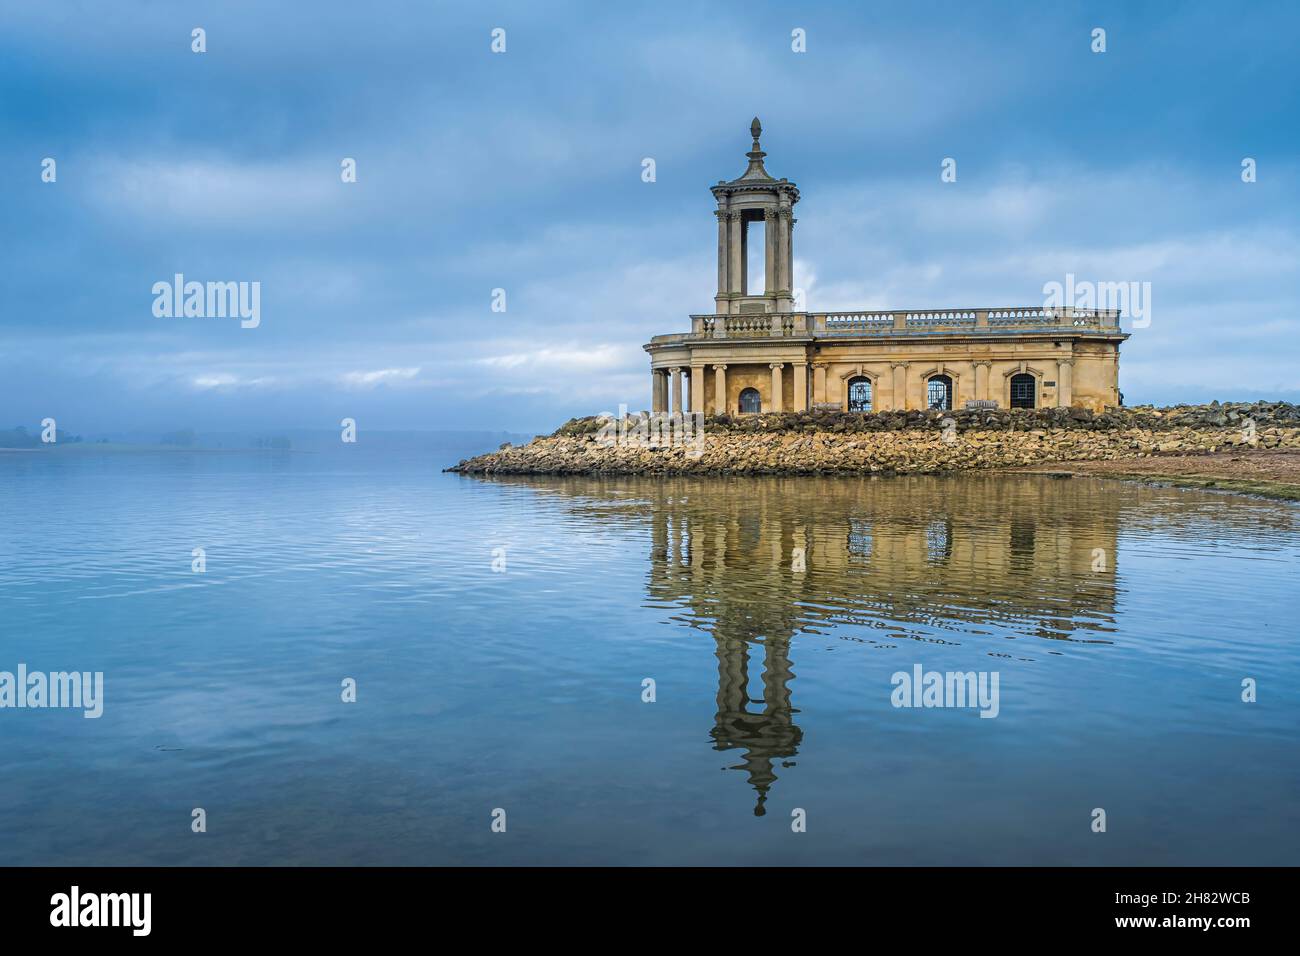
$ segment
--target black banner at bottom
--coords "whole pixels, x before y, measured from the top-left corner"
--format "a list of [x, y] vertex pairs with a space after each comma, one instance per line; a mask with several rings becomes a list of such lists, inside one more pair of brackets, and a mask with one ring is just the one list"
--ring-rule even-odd
[[1254, 930], [1283, 930], [1294, 872], [1287, 869], [1025, 869], [593, 869], [39, 868], [0, 870], [0, 915], [7, 939], [75, 937], [76, 941], [146, 939], [205, 943], [285, 938], [334, 944], [437, 930], [491, 935], [534, 934], [547, 925], [571, 938], [618, 920], [638, 932], [714, 915], [790, 925], [816, 917], [830, 930], [850, 923], [856, 933], [905, 929], [922, 933], [926, 941], [994, 931], [1007, 940], [1051, 930], [1068, 938], [1097, 936], [1180, 939], [1197, 936], [1229, 943]]

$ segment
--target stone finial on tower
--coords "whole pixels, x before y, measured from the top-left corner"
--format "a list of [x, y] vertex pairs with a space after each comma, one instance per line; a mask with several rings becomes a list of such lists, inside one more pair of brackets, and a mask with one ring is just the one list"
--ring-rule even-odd
[[751, 151], [746, 154], [749, 161], [748, 167], [742, 178], [770, 178], [763, 167], [763, 159], [766, 154], [761, 148], [760, 141], [762, 130], [759, 118], [755, 117], [751, 123], [750, 130], [753, 141]]

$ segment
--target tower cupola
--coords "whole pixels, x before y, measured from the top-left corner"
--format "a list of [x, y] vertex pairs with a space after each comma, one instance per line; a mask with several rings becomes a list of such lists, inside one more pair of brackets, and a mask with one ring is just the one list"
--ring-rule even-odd
[[[766, 170], [760, 141], [762, 130], [760, 121], [756, 116], [749, 127], [753, 145], [747, 155], [748, 165], [742, 176], [730, 181], [721, 181], [711, 188], [718, 205], [715, 214], [718, 220], [718, 281], [715, 305], [715, 314], [791, 312], [793, 308], [792, 249], [793, 208], [799, 199], [798, 188], [786, 179], [775, 179]], [[749, 253], [751, 225], [761, 223], [764, 254], [763, 290], [751, 289], [749, 285]]]

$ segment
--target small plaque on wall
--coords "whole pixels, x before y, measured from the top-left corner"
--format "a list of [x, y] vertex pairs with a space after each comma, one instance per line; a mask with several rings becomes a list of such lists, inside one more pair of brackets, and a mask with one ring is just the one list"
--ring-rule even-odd
[[1056, 382], [1054, 381], [1044, 381], [1044, 387], [1056, 387]]

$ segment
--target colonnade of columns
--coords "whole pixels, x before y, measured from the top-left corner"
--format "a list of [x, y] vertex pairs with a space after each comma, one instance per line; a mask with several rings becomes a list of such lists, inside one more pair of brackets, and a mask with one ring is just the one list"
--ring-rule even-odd
[[652, 411], [657, 412], [670, 412], [703, 411], [704, 400], [703, 379], [703, 365], [692, 365], [689, 369], [679, 366], [652, 370]]
[[[652, 410], [656, 412], [706, 412], [705, 365], [693, 363], [690, 367], [676, 366], [652, 369]], [[785, 411], [784, 386], [784, 371], [788, 363], [792, 370], [793, 400], [791, 411], [806, 411], [809, 406], [808, 362], [770, 362], [771, 381], [770, 392], [763, 398], [762, 411]], [[727, 363], [711, 364], [714, 380], [713, 414], [739, 412], [738, 407], [732, 409], [728, 391]], [[825, 364], [816, 364], [813, 372], [822, 382], [818, 387], [824, 390]]]
[[[655, 412], [706, 412], [705, 365], [702, 361], [685, 366], [652, 369], [652, 407]], [[791, 411], [806, 411], [809, 406], [808, 362], [770, 362], [771, 386], [762, 403], [762, 411], [785, 411], [784, 372], [787, 365], [791, 366], [793, 403]], [[972, 363], [974, 371], [973, 389], [969, 383], [954, 398], [1004, 401], [1000, 382], [996, 395], [991, 376], [992, 361], [980, 360]], [[907, 408], [909, 362], [891, 362], [889, 366], [890, 406], [881, 406], [877, 400], [876, 407]], [[732, 408], [728, 392], [727, 363], [710, 364], [714, 375], [713, 414], [738, 412], [739, 408]], [[1072, 402], [1073, 358], [1056, 359], [1056, 396], [1053, 405], [1067, 408]], [[813, 404], [824, 404], [827, 400], [827, 362], [812, 363], [811, 399]], [[956, 382], [955, 374], [950, 368], [947, 372]]]

